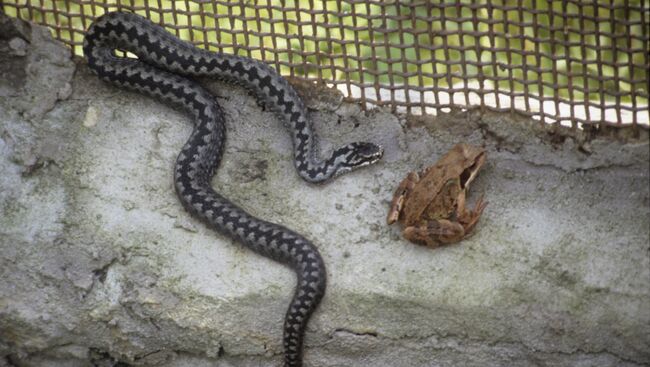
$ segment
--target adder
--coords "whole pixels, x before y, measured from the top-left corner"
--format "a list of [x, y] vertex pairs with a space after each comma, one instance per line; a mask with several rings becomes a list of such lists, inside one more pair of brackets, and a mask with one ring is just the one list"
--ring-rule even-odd
[[[189, 138], [180, 151], [174, 168], [174, 183], [178, 196], [186, 209], [218, 232], [236, 240], [256, 252], [293, 268], [297, 275], [297, 285], [285, 317], [283, 333], [284, 363], [286, 367], [302, 366], [302, 349], [305, 329], [311, 315], [323, 297], [326, 287], [326, 271], [322, 257], [311, 241], [286, 227], [255, 218], [211, 188], [210, 181], [222, 157], [226, 135], [223, 112], [213, 96], [191, 78], [205, 76], [228, 80], [244, 86], [251, 90], [278, 115], [290, 131], [293, 145], [294, 165], [301, 178], [312, 183], [321, 183], [343, 173], [377, 162], [383, 155], [383, 149], [376, 144], [364, 142], [351, 143], [335, 150], [329, 157], [320, 160], [315, 148], [313, 131], [303, 103], [293, 88], [276, 71], [266, 64], [252, 59], [229, 54], [210, 52], [196, 47], [171, 35], [161, 27], [136, 14], [112, 11], [96, 19], [86, 32], [83, 49], [89, 66], [100, 78], [120, 87], [136, 91], [182, 107], [194, 117], [194, 128]], [[137, 58], [117, 57], [115, 49], [132, 52]]]

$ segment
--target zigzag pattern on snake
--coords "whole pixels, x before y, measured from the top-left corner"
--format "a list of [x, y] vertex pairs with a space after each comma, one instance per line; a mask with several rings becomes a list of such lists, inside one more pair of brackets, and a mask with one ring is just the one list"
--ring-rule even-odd
[[[224, 114], [212, 95], [190, 78], [204, 76], [229, 80], [249, 88], [268, 106], [272, 108], [290, 130], [294, 149], [294, 164], [299, 175], [306, 181], [316, 183], [323, 182], [337, 175], [375, 162], [382, 157], [383, 151], [378, 145], [362, 142], [352, 143], [335, 150], [328, 159], [320, 160], [315, 150], [313, 133], [303, 103], [293, 88], [269, 66], [261, 62], [238, 56], [202, 50], [169, 34], [161, 27], [140, 16], [129, 13], [113, 12], [101, 16], [89, 27], [84, 40], [84, 53], [90, 67], [99, 77], [120, 87], [136, 91], [182, 107], [194, 116], [195, 122], [191, 135], [179, 154], [175, 165], [174, 180], [176, 191], [185, 208], [217, 231], [240, 242], [254, 251], [291, 267], [297, 272], [297, 285], [285, 317], [283, 342], [285, 366], [301, 366], [304, 333], [308, 320], [324, 295], [326, 286], [326, 273], [323, 260], [316, 247], [306, 238], [282, 226], [255, 218], [213, 190], [210, 181], [222, 157], [225, 137]], [[133, 52], [138, 58], [124, 58], [115, 56], [115, 49]]]

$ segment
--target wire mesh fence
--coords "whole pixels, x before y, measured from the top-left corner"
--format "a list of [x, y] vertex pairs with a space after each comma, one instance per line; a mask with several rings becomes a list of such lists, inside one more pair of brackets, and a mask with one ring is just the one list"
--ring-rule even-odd
[[570, 0], [396, 1], [351, 0], [299, 1], [218, 1], [214, 0], [184, 1], [98, 1], [2, 0], [0, 9], [10, 15], [51, 27], [55, 37], [69, 45], [75, 54], [80, 55], [84, 31], [93, 19], [107, 11], [118, 10], [136, 12], [166, 27], [170, 32], [203, 48], [256, 58], [269, 63], [285, 75], [337, 87], [349, 100], [360, 101], [364, 107], [378, 105], [413, 114], [432, 113], [458, 107], [517, 112], [550, 123], [569, 124], [574, 127], [586, 124], [647, 127], [649, 122], [648, 96], [650, 68], [649, 41], [650, 10], [645, 1], [619, 0]]

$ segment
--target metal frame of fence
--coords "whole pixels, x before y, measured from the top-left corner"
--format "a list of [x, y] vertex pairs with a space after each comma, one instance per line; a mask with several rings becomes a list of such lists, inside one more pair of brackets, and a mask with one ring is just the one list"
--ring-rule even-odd
[[282, 74], [335, 87], [351, 100], [360, 101], [365, 106], [377, 105], [412, 114], [434, 113], [456, 107], [466, 108], [470, 106], [503, 112], [517, 112], [550, 123], [570, 124], [574, 128], [583, 124], [648, 127], [649, 49], [650, 9], [645, 1], [618, 0], [506, 1], [374, 1], [370, 0], [280, 1], [125, 1], [81, 0], [77, 1], [3, 0], [0, 4], [5, 13], [50, 27], [55, 37], [71, 47], [80, 56], [84, 31], [95, 17], [112, 10], [132, 11], [148, 17], [177, 35], [203, 48], [257, 58], [277, 68]]

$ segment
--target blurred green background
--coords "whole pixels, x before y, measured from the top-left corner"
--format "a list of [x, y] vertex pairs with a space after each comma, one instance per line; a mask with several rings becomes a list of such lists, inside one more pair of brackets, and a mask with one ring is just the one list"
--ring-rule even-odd
[[[282, 74], [313, 77], [326, 80], [350, 80], [375, 86], [401, 85], [445, 87], [469, 80], [497, 80], [499, 90], [523, 91], [528, 83], [529, 93], [577, 101], [587, 99], [602, 101], [607, 100], [648, 105], [648, 29], [650, 11], [645, 1], [537, 1], [533, 0], [501, 1], [321, 1], [101, 1], [101, 6], [89, 1], [3, 0], [3, 9], [9, 15], [60, 27], [55, 36], [74, 45], [74, 52], [80, 55], [84, 29], [90, 24], [90, 16], [97, 16], [108, 10], [139, 8], [136, 12], [177, 27], [169, 30], [186, 39], [208, 48], [267, 60], [280, 67]], [[311, 15], [305, 8], [326, 12]]]

